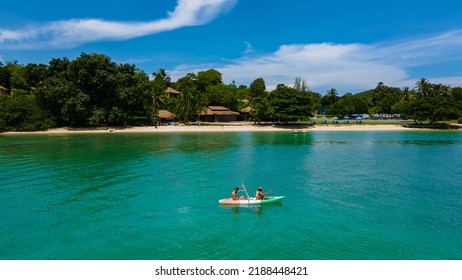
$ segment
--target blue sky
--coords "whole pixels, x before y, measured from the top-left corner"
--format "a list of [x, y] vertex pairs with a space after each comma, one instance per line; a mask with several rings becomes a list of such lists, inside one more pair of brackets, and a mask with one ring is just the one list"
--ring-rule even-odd
[[435, 83], [449, 84], [454, 87], [462, 85], [462, 2], [441, 0], [375, 1], [352, 0], [348, 1], [270, 0], [171, 0], [107, 1], [83, 0], [72, 2], [43, 0], [39, 1], [7, 1], [1, 4], [0, 29], [0, 62], [18, 60], [21, 64], [34, 63], [48, 63], [52, 58], [61, 57], [75, 58], [82, 52], [89, 53], [94, 52], [103, 53], [120, 63], [134, 63], [149, 75], [163, 67], [174, 80], [187, 74], [213, 68], [222, 73], [224, 82], [248, 85], [256, 78], [263, 77], [269, 90], [281, 83], [291, 85], [296, 77], [304, 77], [312, 90], [324, 94], [329, 88], [336, 88], [340, 94], [353, 93], [373, 88], [380, 82], [393, 86], [413, 88], [417, 80], [424, 77]]

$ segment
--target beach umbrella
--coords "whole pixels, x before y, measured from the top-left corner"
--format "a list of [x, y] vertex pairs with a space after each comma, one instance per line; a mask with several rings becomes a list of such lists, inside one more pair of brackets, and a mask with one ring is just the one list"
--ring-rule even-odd
[[336, 116], [332, 118], [334, 119], [332, 120], [338, 120], [340, 119]]

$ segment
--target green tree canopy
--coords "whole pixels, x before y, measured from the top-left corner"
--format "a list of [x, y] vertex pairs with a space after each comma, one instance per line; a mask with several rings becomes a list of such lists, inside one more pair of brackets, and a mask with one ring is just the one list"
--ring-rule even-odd
[[250, 97], [257, 97], [262, 96], [264, 95], [266, 91], [266, 87], [265, 82], [263, 78], [257, 78], [250, 84], [249, 91]]

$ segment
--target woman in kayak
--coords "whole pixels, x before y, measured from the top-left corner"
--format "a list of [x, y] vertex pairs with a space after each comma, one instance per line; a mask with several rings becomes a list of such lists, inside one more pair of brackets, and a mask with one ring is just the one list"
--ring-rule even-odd
[[261, 188], [260, 186], [257, 190], [255, 199], [258, 200], [262, 200], [267, 199], [266, 193], [267, 194], [268, 194], [272, 192], [272, 190], [270, 190], [264, 193], [262, 192], [263, 190], [262, 186]]
[[246, 199], [246, 197], [242, 196], [238, 198], [237, 195], [238, 192], [245, 192], [245, 190], [239, 190], [239, 188], [237, 187], [235, 187], [233, 192], [232, 193], [232, 199], [235, 200]]

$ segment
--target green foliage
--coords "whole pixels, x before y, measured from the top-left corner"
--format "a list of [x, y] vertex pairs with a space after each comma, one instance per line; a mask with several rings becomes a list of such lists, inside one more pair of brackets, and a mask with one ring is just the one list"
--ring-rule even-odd
[[65, 59], [55, 59], [50, 62], [50, 72], [52, 76], [46, 80], [38, 90], [39, 104], [51, 112], [53, 117], [58, 123], [79, 126], [108, 124], [109, 125], [127, 125], [135, 118], [144, 117], [148, 123], [150, 121], [149, 114], [152, 103], [152, 93], [149, 89], [149, 78], [143, 73], [139, 73], [134, 65], [114, 63], [109, 57], [99, 54], [84, 54], [72, 61]]
[[219, 84], [215, 85], [208, 86], [206, 91], [207, 99], [207, 105], [214, 105], [223, 106], [229, 108], [230, 110], [237, 111], [239, 106], [238, 89], [231, 85]]
[[313, 110], [314, 104], [312, 93], [301, 91], [281, 84], [278, 85], [274, 91], [270, 92], [268, 98], [269, 98], [273, 113], [273, 117], [275, 118], [277, 122], [285, 123], [297, 121], [301, 120], [305, 120], [311, 116], [311, 111]]
[[197, 86], [199, 91], [204, 93], [207, 89], [207, 87], [222, 84], [222, 74], [218, 71], [214, 69], [211, 69], [206, 71], [202, 71], [197, 74]]
[[[42, 129], [57, 125], [83, 126], [104, 125], [140, 125], [151, 124], [160, 109], [167, 109], [173, 112], [183, 121], [197, 120], [206, 107], [212, 105], [220, 105], [235, 111], [251, 105], [250, 115], [256, 121], [274, 121], [284, 123], [305, 120], [322, 107], [330, 114], [340, 116], [365, 113], [399, 113], [409, 118], [434, 123], [448, 118], [457, 119], [462, 115], [462, 88], [453, 88], [440, 84], [432, 84], [426, 77], [417, 81], [414, 89], [390, 87], [380, 82], [375, 89], [354, 95], [349, 93], [340, 96], [335, 88], [328, 90], [324, 96], [309, 91], [309, 87], [302, 78], [295, 78], [294, 88], [280, 84], [275, 90], [267, 93], [264, 78], [257, 78], [247, 87], [243, 85], [238, 86], [233, 82], [227, 86], [223, 83], [222, 74], [214, 69], [188, 74], [173, 83], [163, 68], [154, 74], [152, 80], [134, 65], [114, 63], [107, 55], [93, 53], [89, 54], [83, 53], [72, 61], [66, 58], [54, 58], [47, 64], [28, 64], [24, 66], [15, 61], [4, 64], [0, 63], [0, 84], [8, 90], [9, 95], [0, 96], [0, 130], [31, 130]], [[164, 90], [170, 86], [181, 92], [180, 96], [169, 97]], [[246, 98], [250, 103], [243, 102]]]
[[450, 117], [457, 117], [460, 113], [461, 102], [455, 98], [450, 87], [442, 84], [430, 84], [427, 79], [424, 78], [417, 81], [416, 85], [417, 91], [403, 91], [401, 95], [401, 100], [395, 104], [395, 110], [398, 110], [409, 117], [415, 120], [419, 120], [423, 121], [428, 120], [432, 124]]
[[256, 121], [259, 123], [263, 122], [262, 121], [266, 122], [271, 120], [274, 114], [274, 110], [269, 100], [269, 95], [266, 93], [262, 94], [262, 95], [252, 98], [250, 105], [251, 105], [252, 109], [250, 112], [250, 116]]
[[266, 91], [266, 87], [265, 82], [263, 78], [257, 78], [250, 84], [249, 91], [250, 97], [258, 97], [264, 95], [264, 94]]
[[457, 120], [458, 125], [459, 124], [462, 124], [462, 117], [459, 117]]
[[16, 95], [9, 97], [3, 96], [0, 100], [0, 130], [32, 131], [46, 129], [52, 127], [54, 124], [51, 119], [46, 117], [46, 113], [38, 106], [34, 95]]
[[360, 114], [368, 112], [369, 105], [366, 99], [362, 97], [349, 94], [346, 94], [338, 99], [338, 101], [333, 104], [329, 109], [328, 113], [334, 115], [341, 117], [350, 114]]

